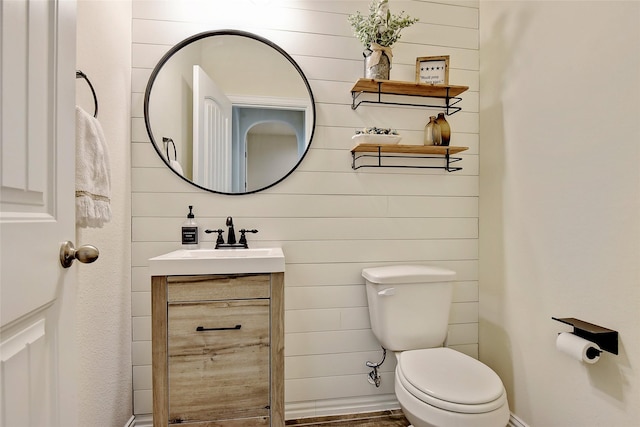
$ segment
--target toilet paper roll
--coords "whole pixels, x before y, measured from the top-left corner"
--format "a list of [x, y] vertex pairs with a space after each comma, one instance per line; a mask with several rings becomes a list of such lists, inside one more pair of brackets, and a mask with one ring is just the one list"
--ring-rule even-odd
[[600, 359], [601, 349], [597, 344], [577, 336], [572, 333], [565, 332], [559, 334], [556, 342], [556, 346], [558, 350], [568, 355], [577, 360], [590, 364], [596, 363]]

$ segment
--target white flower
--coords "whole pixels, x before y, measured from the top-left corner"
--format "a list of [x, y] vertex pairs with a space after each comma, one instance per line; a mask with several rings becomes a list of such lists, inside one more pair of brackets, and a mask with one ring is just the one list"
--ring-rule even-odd
[[388, 0], [380, 0], [377, 6], [376, 18], [380, 23], [378, 26], [378, 33], [382, 33], [386, 30], [388, 22], [389, 15], [389, 11]]

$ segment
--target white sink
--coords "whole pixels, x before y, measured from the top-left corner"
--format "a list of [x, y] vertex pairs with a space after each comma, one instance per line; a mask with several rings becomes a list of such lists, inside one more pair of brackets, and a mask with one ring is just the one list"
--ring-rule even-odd
[[284, 256], [281, 248], [251, 248], [249, 249], [195, 249], [191, 250], [181, 249], [149, 259], [149, 271], [151, 276], [180, 275], [218, 274], [261, 273], [284, 272], [285, 263]]

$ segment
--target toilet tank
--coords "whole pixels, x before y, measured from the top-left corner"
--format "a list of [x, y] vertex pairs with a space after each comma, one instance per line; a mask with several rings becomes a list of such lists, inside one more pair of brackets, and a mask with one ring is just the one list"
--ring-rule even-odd
[[388, 350], [399, 351], [430, 348], [442, 346], [447, 335], [449, 315], [452, 297], [453, 285], [456, 275], [454, 271], [438, 267], [418, 265], [398, 265], [362, 269], [362, 275], [365, 279], [371, 326], [374, 334], [382, 346]]

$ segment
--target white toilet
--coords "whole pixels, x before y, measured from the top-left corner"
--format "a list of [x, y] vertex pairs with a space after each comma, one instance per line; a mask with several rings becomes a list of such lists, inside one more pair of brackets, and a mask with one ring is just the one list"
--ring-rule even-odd
[[442, 268], [414, 265], [363, 268], [362, 274], [365, 279], [372, 330], [382, 347], [395, 353], [397, 361], [395, 376], [395, 393], [406, 417], [414, 427], [503, 427], [507, 425], [510, 414], [505, 390], [499, 376], [487, 366], [472, 357], [443, 346], [447, 333], [455, 272]]

